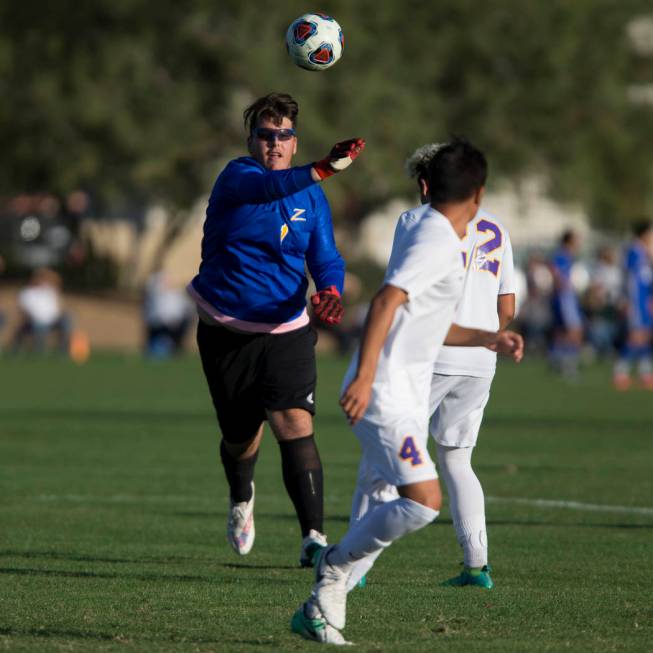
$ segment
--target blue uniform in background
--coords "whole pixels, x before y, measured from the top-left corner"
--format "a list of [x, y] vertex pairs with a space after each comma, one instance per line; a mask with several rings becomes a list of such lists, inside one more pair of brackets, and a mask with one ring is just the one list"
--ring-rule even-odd
[[[635, 239], [626, 250], [624, 264], [625, 270], [626, 320], [627, 336], [621, 348], [619, 359], [615, 362], [614, 377], [615, 388], [625, 391], [630, 385], [630, 371], [631, 365], [637, 364], [640, 379], [645, 388], [653, 389], [653, 362], [651, 358], [651, 332], [653, 325], [650, 303], [653, 290], [653, 274], [650, 257], [645, 244]], [[649, 330], [643, 337], [640, 332]]]
[[305, 270], [306, 265], [319, 291], [333, 285], [342, 293], [344, 278], [344, 262], [337, 250], [334, 239], [330, 209], [323, 191], [312, 179], [310, 165], [271, 172], [251, 157], [241, 157], [230, 162], [216, 180], [209, 202], [202, 244], [202, 261], [198, 275], [191, 282], [191, 292], [226, 316], [253, 323], [281, 324], [293, 321], [305, 313], [308, 281]]
[[653, 324], [650, 305], [653, 288], [653, 274], [651, 268], [651, 263], [648, 253], [643, 245], [635, 241], [626, 251], [626, 290], [628, 305], [628, 326], [630, 330], [637, 329], [650, 328]]
[[559, 249], [554, 255], [552, 262], [556, 277], [556, 285], [552, 300], [552, 306], [554, 319], [556, 326], [560, 326], [566, 328], [576, 328], [581, 327], [583, 321], [578, 299], [571, 283], [571, 272], [574, 262], [572, 255], [563, 249]]

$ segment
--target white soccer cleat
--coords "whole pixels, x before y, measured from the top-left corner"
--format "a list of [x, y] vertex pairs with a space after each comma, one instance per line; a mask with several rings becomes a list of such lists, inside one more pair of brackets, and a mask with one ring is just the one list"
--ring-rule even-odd
[[299, 561], [301, 567], [314, 567], [318, 555], [321, 549], [325, 548], [327, 545], [327, 540], [326, 536], [318, 531], [311, 529], [308, 535], [303, 539], [301, 548]]
[[329, 553], [336, 547], [332, 545], [320, 551], [316, 564], [316, 583], [313, 589], [312, 596], [327, 623], [337, 630], [341, 630], [345, 627], [346, 617], [347, 584], [349, 573], [334, 565], [329, 564], [327, 560]]
[[240, 555], [245, 555], [249, 553], [253, 545], [255, 537], [255, 531], [253, 511], [254, 507], [254, 484], [252, 481], [252, 496], [250, 501], [235, 503], [230, 500], [230, 507], [227, 526], [227, 538], [234, 551]]
[[293, 616], [291, 622], [291, 627], [292, 631], [307, 639], [321, 643], [336, 645], [351, 645], [336, 628], [330, 625], [322, 615], [319, 609], [311, 599], [298, 608]]

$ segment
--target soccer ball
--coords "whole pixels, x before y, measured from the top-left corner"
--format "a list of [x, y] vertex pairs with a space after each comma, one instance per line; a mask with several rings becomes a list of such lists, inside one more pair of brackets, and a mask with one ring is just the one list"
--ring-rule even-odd
[[342, 31], [338, 23], [331, 17], [322, 13], [308, 13], [295, 20], [289, 27], [286, 34], [286, 44], [289, 55], [295, 64], [308, 70], [317, 71], [324, 70], [332, 66], [340, 59], [344, 46], [344, 39]]

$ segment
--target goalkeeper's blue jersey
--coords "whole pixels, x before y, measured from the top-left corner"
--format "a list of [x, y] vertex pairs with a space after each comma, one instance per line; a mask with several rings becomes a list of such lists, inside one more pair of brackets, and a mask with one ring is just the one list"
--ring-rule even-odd
[[310, 165], [271, 172], [251, 157], [243, 157], [230, 162], [216, 180], [208, 204], [202, 243], [202, 259], [198, 275], [191, 282], [193, 292], [223, 314], [247, 322], [284, 324], [300, 316], [305, 310], [308, 281], [305, 270], [307, 266], [318, 290], [334, 285], [341, 293], [344, 279], [344, 262], [336, 247], [329, 205], [323, 191], [312, 179]]

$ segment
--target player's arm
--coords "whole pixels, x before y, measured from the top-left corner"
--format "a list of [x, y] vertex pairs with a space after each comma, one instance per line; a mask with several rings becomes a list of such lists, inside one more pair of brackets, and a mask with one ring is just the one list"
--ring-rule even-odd
[[485, 331], [480, 329], [475, 329], [464, 327], [454, 323], [451, 326], [444, 342], [445, 345], [454, 346], [466, 346], [473, 347], [482, 346], [499, 353], [510, 355], [515, 362], [519, 362], [523, 356], [524, 343], [521, 335], [515, 332], [507, 330], [496, 332]]
[[225, 199], [241, 204], [259, 204], [277, 200], [294, 194], [348, 167], [365, 147], [365, 140], [358, 138], [344, 141], [335, 145], [324, 159], [310, 164], [277, 171], [264, 170], [245, 159], [238, 159], [230, 163], [218, 180], [217, 185]]
[[504, 243], [497, 301], [497, 310], [499, 321], [499, 330], [505, 330], [515, 317], [515, 307], [516, 303], [514, 261], [511, 240], [507, 231], [504, 231]]
[[398, 307], [408, 301], [408, 294], [400, 288], [390, 285], [385, 285], [375, 296], [372, 301], [365, 321], [361, 342], [357, 372], [355, 377], [342, 394], [340, 401], [341, 406], [351, 424], [358, 422], [364, 415], [370, 399], [372, 386], [375, 376], [378, 359]]
[[341, 299], [344, 284], [345, 264], [337, 249], [334, 236], [330, 209], [326, 198], [320, 193], [316, 222], [310, 237], [308, 248], [306, 252], [306, 263], [317, 290], [311, 297], [311, 302], [316, 317], [323, 322], [330, 325], [336, 325], [340, 323], [344, 314], [344, 310]]
[[236, 204], [260, 204], [274, 201], [301, 191], [315, 183], [313, 176], [311, 164], [277, 171], [266, 171], [245, 159], [239, 159], [231, 162], [220, 176], [216, 184], [216, 190], [220, 192], [222, 201], [232, 202]]
[[505, 330], [515, 317], [515, 293], [510, 293], [508, 294], [504, 294], [498, 295], [497, 302], [497, 309], [499, 320], [499, 330]]

